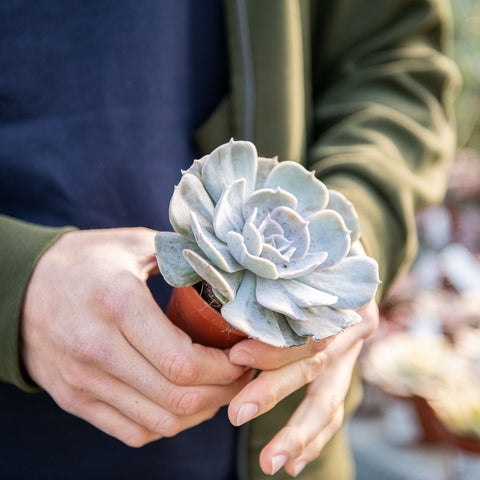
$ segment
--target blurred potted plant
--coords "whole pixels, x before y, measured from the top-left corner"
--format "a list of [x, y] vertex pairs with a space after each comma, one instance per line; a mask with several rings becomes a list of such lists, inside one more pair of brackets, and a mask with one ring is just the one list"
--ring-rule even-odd
[[441, 435], [446, 442], [451, 445], [462, 450], [474, 453], [480, 453], [480, 383], [477, 378], [472, 377], [468, 382], [456, 382], [455, 384], [445, 386], [438, 391], [435, 397], [429, 399], [428, 403], [437, 418], [437, 427]]
[[[249, 142], [232, 140], [192, 164], [188, 170], [182, 172], [182, 177], [172, 196], [170, 204], [170, 220], [175, 232], [159, 232], [156, 237], [156, 254], [160, 270], [166, 281], [175, 288], [167, 312], [168, 316], [195, 339], [204, 344], [224, 348], [247, 336], [275, 346], [292, 346], [304, 344], [309, 338], [320, 339], [333, 335], [362, 320], [355, 310], [369, 302], [375, 294], [379, 281], [377, 264], [373, 259], [361, 253], [359, 220], [352, 204], [340, 193], [331, 191], [310, 172], [296, 162], [258, 157], [255, 146]], [[221, 338], [208, 339], [206, 333], [210, 328], [199, 324], [199, 313], [213, 310], [217, 321], [224, 322], [215, 330], [222, 332]], [[191, 295], [196, 303], [192, 311], [183, 312]], [[212, 307], [199, 301], [201, 294], [212, 302]]]
[[[362, 359], [362, 371], [365, 379], [395, 399], [409, 403], [414, 409], [421, 432], [420, 441], [427, 443], [443, 441], [445, 435], [439, 425], [437, 409], [446, 408], [456, 405], [459, 419], [464, 412], [461, 399], [464, 391], [463, 385], [470, 385], [475, 377], [469, 359], [457, 351], [454, 345], [442, 334], [408, 331], [403, 331], [392, 334], [373, 343], [367, 350]], [[455, 410], [450, 409], [451, 415], [445, 414], [453, 419]], [[478, 404], [478, 412], [480, 415], [480, 404]], [[452, 398], [456, 399], [451, 403]]]

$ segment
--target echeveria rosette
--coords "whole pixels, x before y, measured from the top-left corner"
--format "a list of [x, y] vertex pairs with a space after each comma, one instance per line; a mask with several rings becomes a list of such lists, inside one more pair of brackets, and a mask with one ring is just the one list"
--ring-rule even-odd
[[210, 284], [222, 305], [221, 312], [227, 323], [252, 337], [275, 346], [291, 346], [303, 344], [310, 338], [319, 339], [331, 336], [360, 321], [361, 317], [355, 311], [373, 298], [379, 282], [377, 263], [367, 256], [354, 254], [360, 235], [359, 219], [352, 205], [341, 193], [331, 191], [310, 172], [295, 162], [258, 157], [253, 143], [233, 140], [194, 163], [183, 175], [171, 198], [170, 220], [175, 232], [159, 232], [156, 237], [156, 254], [161, 272], [168, 283], [175, 287], [189, 286], [203, 280]]

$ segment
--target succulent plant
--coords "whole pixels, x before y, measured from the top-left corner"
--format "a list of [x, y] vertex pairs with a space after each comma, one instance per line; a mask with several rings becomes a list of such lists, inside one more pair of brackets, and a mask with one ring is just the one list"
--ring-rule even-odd
[[231, 140], [195, 162], [188, 170], [182, 172], [182, 177], [172, 196], [170, 204], [170, 220], [175, 232], [159, 232], [156, 237], [156, 254], [160, 270], [167, 282], [175, 287], [183, 287], [206, 281], [222, 304], [221, 313], [228, 324], [252, 337], [275, 346], [291, 346], [304, 344], [309, 338], [319, 339], [331, 336], [360, 321], [361, 317], [354, 310], [368, 303], [373, 297], [379, 282], [377, 264], [371, 257], [354, 254], [360, 235], [359, 219], [351, 203], [341, 193], [330, 190], [310, 172], [298, 163], [258, 157], [255, 146], [251, 142]]

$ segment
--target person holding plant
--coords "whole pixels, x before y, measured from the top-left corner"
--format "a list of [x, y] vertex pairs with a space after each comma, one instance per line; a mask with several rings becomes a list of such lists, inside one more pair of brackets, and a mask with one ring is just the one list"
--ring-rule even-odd
[[444, 190], [446, 166], [456, 147], [451, 106], [458, 83], [457, 70], [447, 56], [450, 37], [448, 4], [441, 0], [375, 2], [363, 0], [314, 2], [231, 0], [140, 2], [38, 2], [11, 0], [0, 11], [0, 34], [2, 38], [0, 93], [0, 240], [0, 336], [1, 476], [8, 478], [144, 478], [259, 479], [275, 473], [303, 478], [351, 478], [353, 474], [342, 422], [359, 402], [360, 391], [354, 367], [363, 342], [376, 328], [379, 310], [374, 300], [358, 311], [363, 321], [332, 337], [285, 350], [248, 338], [226, 351], [195, 344], [163, 314], [170, 290], [158, 275], [154, 251], [155, 231], [168, 229], [168, 204], [179, 170], [231, 138], [253, 141], [261, 155], [299, 162], [352, 202], [360, 217], [363, 249], [378, 261], [382, 283], [377, 293], [377, 302], [400, 270], [407, 267], [416, 253], [414, 211], [441, 198]]

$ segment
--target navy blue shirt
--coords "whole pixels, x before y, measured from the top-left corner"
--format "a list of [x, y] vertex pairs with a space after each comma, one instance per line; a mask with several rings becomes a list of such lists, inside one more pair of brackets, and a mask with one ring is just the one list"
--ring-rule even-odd
[[[224, 27], [220, 0], [51, 0], [47, 2], [32, 0], [2, 0], [0, 7], [0, 213], [46, 225], [75, 225], [81, 228], [144, 226], [169, 231], [168, 205], [174, 184], [179, 182], [181, 168], [186, 168], [197, 155], [190, 143], [191, 134], [211, 112], [228, 90], [228, 82]], [[61, 411], [47, 394], [26, 394], [15, 387], [0, 384], [0, 478], [91, 479], [194, 479], [223, 480], [233, 478], [232, 470], [235, 434], [223, 410], [212, 420], [170, 439], [163, 439], [140, 449], [131, 449], [79, 419]], [[150, 284], [162, 308], [170, 292], [162, 280], [158, 279]]]

